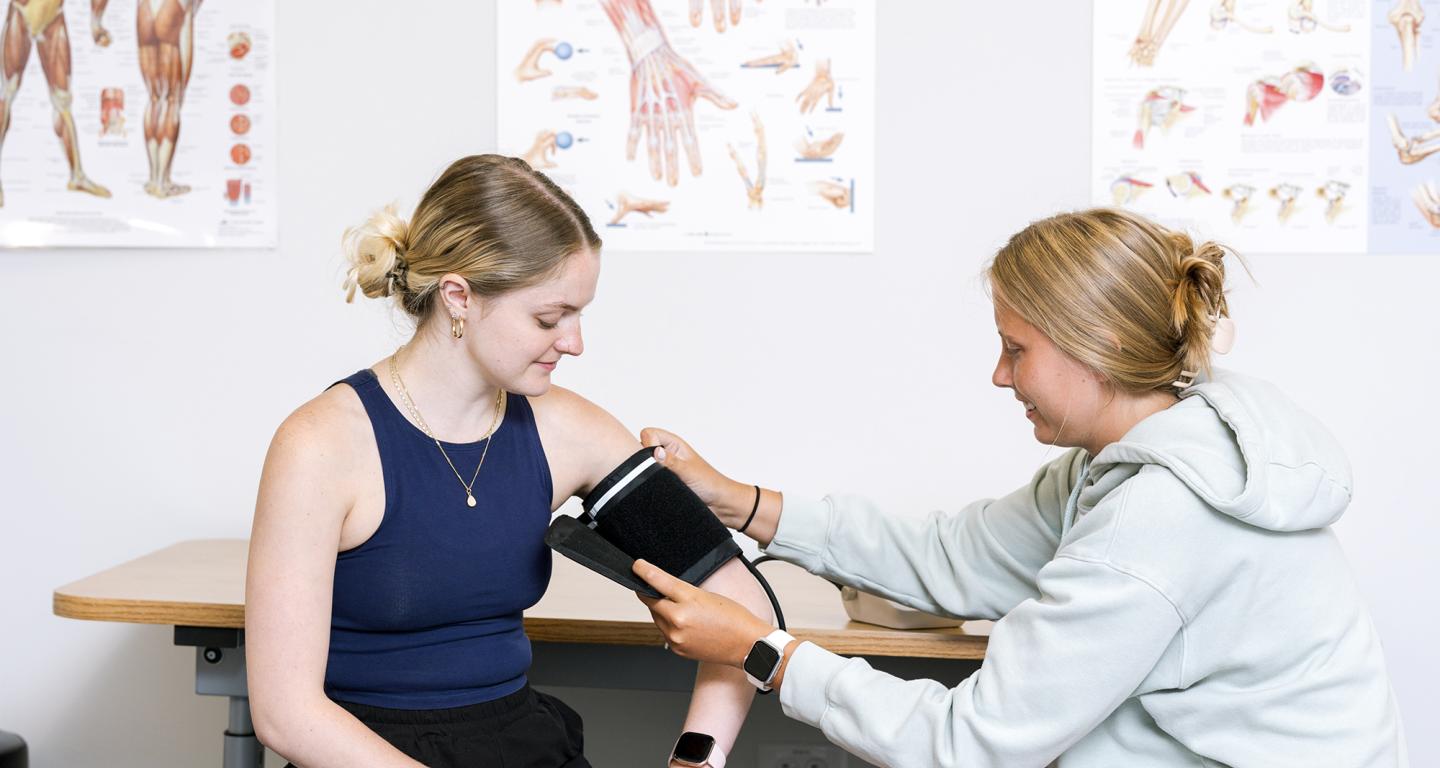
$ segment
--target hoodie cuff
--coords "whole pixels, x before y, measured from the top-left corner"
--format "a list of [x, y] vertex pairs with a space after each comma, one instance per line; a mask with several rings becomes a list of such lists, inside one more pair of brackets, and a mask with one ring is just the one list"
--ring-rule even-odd
[[770, 544], [762, 549], [762, 553], [796, 564], [812, 572], [819, 568], [826, 548], [833, 509], [828, 498], [814, 500], [785, 501], [775, 535]]
[[850, 660], [830, 652], [810, 642], [806, 641], [799, 644], [787, 663], [779, 696], [782, 710], [787, 716], [818, 728], [829, 707], [827, 692], [834, 677], [839, 674]]

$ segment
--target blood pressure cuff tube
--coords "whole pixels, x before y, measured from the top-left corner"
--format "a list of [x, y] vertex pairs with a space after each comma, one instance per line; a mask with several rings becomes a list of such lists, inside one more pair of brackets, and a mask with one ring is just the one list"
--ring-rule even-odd
[[729, 532], [684, 481], [653, 459], [653, 449], [645, 448], [630, 457], [606, 477], [582, 501], [583, 513], [576, 517], [560, 516], [552, 523], [545, 542], [558, 552], [634, 590], [657, 597], [656, 593], [630, 570], [635, 559], [644, 559], [688, 583], [698, 586], [729, 560], [742, 554]]

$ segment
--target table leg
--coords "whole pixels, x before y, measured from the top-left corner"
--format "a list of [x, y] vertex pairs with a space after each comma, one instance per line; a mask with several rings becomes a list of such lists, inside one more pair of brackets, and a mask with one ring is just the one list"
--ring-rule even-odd
[[232, 629], [176, 627], [175, 639], [176, 645], [193, 645], [196, 649], [196, 694], [224, 696], [229, 698], [229, 716], [223, 744], [223, 768], [263, 768], [264, 748], [255, 736], [249, 706], [243, 631]]

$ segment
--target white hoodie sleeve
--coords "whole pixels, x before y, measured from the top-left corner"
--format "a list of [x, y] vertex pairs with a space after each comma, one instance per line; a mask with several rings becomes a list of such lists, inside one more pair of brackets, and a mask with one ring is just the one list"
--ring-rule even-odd
[[810, 643], [801, 643], [788, 663], [779, 695], [786, 715], [819, 728], [831, 741], [877, 765], [898, 767], [971, 768], [1045, 765], [1087, 734], [1137, 689], [1172, 642], [1183, 641], [1180, 614], [1158, 589], [1105, 563], [1060, 556], [1039, 573], [1040, 598], [1025, 600], [993, 627], [983, 667], [952, 690], [930, 680], [906, 681], [871, 668], [863, 659], [845, 659]]
[[1086, 457], [1078, 448], [1041, 467], [1029, 484], [1000, 499], [976, 501], [957, 512], [936, 512], [922, 518], [889, 515], [861, 497], [831, 496], [815, 502], [786, 499], [775, 537], [763, 552], [797, 564], [818, 575], [935, 614], [995, 620], [1024, 600], [1037, 596], [1036, 573], [1056, 555], [1064, 508]]

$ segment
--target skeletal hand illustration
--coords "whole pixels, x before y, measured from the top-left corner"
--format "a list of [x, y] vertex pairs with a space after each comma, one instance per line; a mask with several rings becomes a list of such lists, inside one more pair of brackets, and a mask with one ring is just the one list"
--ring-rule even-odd
[[1146, 11], [1139, 31], [1129, 53], [1130, 58], [1136, 65], [1144, 67], [1152, 66], [1156, 55], [1188, 4], [1189, 0], [1147, 0]]
[[735, 163], [740, 176], [747, 192], [748, 204], [750, 208], [758, 209], [763, 208], [763, 198], [766, 179], [767, 151], [763, 124], [760, 119], [758, 113], [752, 111], [752, 119], [757, 142], [757, 174], [753, 182], [748, 173], [746, 166], [733, 145], [726, 144], [730, 156]]
[[851, 205], [850, 190], [847, 185], [827, 180], [821, 180], [813, 184], [814, 191], [833, 205], [837, 209], [847, 208]]
[[[729, 25], [734, 26], [739, 24], [741, 17], [741, 0], [711, 0], [712, 14], [716, 31], [722, 33], [726, 31], [726, 6], [728, 1]], [[693, 27], [700, 26], [703, 15], [704, 0], [690, 0], [690, 22]]]
[[1401, 44], [1403, 69], [1410, 72], [1415, 58], [1419, 29], [1425, 19], [1425, 14], [1419, 0], [1398, 0], [1387, 14], [1387, 20], [1396, 30]]
[[1259, 26], [1250, 24], [1240, 19], [1236, 11], [1236, 0], [1218, 0], [1212, 8], [1211, 13], [1210, 24], [1213, 29], [1220, 30], [1226, 29], [1232, 23], [1239, 28], [1252, 33], [1267, 34], [1273, 33], [1274, 29], [1272, 26]]
[[540, 66], [539, 61], [542, 55], [548, 52], [554, 53], [557, 41], [552, 38], [544, 38], [536, 41], [528, 51], [515, 71], [516, 79], [522, 83], [552, 75], [551, 71]]
[[761, 57], [744, 62], [741, 67], [750, 68], [776, 67], [776, 74], [782, 74], [792, 68], [798, 67], [798, 51], [794, 42], [787, 40], [782, 46], [780, 52], [769, 56]]
[[801, 157], [807, 159], [822, 159], [830, 157], [837, 150], [844, 138], [844, 132], [838, 132], [823, 140], [816, 141], [803, 137], [796, 141], [796, 148]]
[[576, 98], [586, 100], [594, 100], [598, 98], [598, 94], [587, 87], [583, 86], [556, 86], [552, 92], [552, 100], [560, 100]]
[[1388, 117], [1392, 143], [1397, 152], [1399, 162], [1406, 165], [1415, 164], [1440, 151], [1440, 129], [1412, 137], [1406, 137], [1399, 125], [1399, 121], [1392, 112]]
[[1289, 28], [1292, 33], [1307, 33], [1312, 32], [1319, 28], [1336, 32], [1350, 32], [1350, 25], [1332, 25], [1321, 20], [1313, 11], [1314, 0], [1294, 0], [1288, 10]]
[[557, 147], [557, 136], [555, 132], [550, 130], [541, 130], [536, 136], [530, 148], [522, 157], [531, 167], [537, 170], [542, 170], [557, 167], [552, 159]]
[[826, 98], [827, 108], [834, 108], [835, 83], [831, 75], [831, 63], [828, 59], [816, 63], [816, 72], [811, 82], [796, 98], [801, 113], [808, 113], [812, 112], [822, 96]]
[[1424, 218], [1432, 227], [1440, 228], [1440, 193], [1433, 182], [1425, 182], [1413, 191], [1412, 198]]
[[669, 201], [635, 198], [621, 191], [617, 197], [616, 213], [608, 223], [612, 225], [617, 224], [627, 215], [631, 213], [639, 213], [649, 217], [656, 213], [663, 213], [668, 211]]
[[737, 104], [717, 90], [687, 61], [673, 51], [648, 0], [600, 0], [625, 45], [632, 67], [630, 83], [631, 117], [627, 139], [626, 158], [633, 162], [641, 134], [646, 134], [651, 176], [657, 180], [664, 176], [670, 186], [678, 185], [679, 151], [683, 145], [692, 176], [701, 175], [702, 164], [693, 112], [696, 100], [702, 97], [721, 109], [733, 109]]

